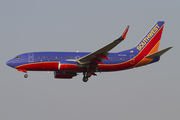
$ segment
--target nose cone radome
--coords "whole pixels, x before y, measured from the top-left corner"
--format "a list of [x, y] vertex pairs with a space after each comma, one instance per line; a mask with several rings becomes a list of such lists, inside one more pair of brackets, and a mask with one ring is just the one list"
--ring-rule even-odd
[[6, 62], [7, 65], [11, 67], [14, 67], [14, 63], [13, 60], [10, 60]]

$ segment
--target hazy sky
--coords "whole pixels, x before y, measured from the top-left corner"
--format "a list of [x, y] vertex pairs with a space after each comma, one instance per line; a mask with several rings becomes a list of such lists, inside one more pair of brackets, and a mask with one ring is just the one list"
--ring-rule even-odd
[[[1, 57], [0, 68], [0, 120], [55, 120], [59, 119], [64, 120], [178, 120], [180, 117], [180, 77], [179, 69], [180, 65], [180, 58], [179, 54], [180, 48], [180, 40], [179, 36], [180, 26], [180, 1], [178, 0], [119, 0], [28, 0], [0, 0], [0, 53]], [[118, 37], [123, 32], [127, 25], [131, 25], [129, 31], [125, 40], [110, 52], [119, 52], [133, 47], [139, 42], [155, 23], [160, 20], [165, 21], [165, 25], [160, 45], [160, 50], [173, 45], [172, 49], [162, 56], [160, 61], [156, 63], [142, 67], [124, 71], [104, 73], [97, 73], [99, 76], [92, 76], [87, 83], [82, 82], [82, 73], [70, 80], [55, 80], [53, 72], [28, 72], [29, 77], [25, 80], [24, 74], [7, 66], [5, 62], [19, 54], [28, 52], [45, 51], [69, 51], [92, 52], [102, 47]]]

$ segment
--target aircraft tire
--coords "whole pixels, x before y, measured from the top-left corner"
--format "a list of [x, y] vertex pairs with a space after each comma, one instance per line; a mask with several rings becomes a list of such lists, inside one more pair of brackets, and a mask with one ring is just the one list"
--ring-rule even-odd
[[88, 77], [84, 77], [83, 80], [83, 82], [87, 82], [88, 81]]
[[28, 74], [26, 74], [25, 73], [24, 78], [27, 78], [28, 76]]

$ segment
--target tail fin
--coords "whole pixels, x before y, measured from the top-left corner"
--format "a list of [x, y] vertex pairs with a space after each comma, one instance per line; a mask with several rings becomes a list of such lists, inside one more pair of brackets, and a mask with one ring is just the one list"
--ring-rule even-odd
[[147, 54], [152, 54], [158, 51], [160, 41], [164, 25], [164, 21], [158, 21], [147, 34], [136, 47], [137, 51], [141, 52], [143, 51], [147, 51], [145, 52], [147, 56]]

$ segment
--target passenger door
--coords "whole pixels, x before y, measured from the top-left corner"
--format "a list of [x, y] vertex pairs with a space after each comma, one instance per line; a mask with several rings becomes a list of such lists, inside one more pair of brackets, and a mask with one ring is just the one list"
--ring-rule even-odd
[[29, 53], [28, 56], [28, 62], [34, 62], [34, 54], [33, 53]]
[[135, 62], [134, 55], [130, 55], [130, 60], [131, 58], [130, 63], [133, 65]]

